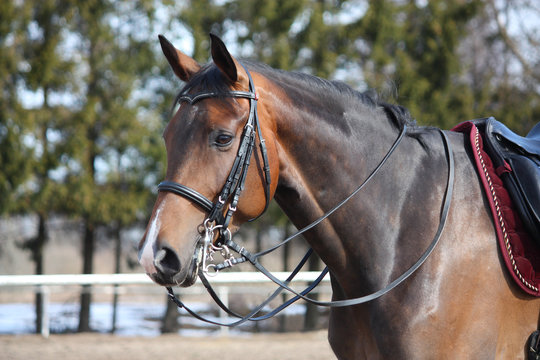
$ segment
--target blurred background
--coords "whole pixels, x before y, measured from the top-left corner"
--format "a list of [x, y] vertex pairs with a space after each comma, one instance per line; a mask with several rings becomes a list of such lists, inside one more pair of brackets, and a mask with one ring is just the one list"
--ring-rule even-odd
[[[165, 151], [161, 136], [177, 91], [182, 85], [170, 70], [160, 50], [157, 34], [163, 34], [178, 48], [202, 63], [209, 61], [209, 31], [221, 36], [234, 57], [254, 59], [280, 69], [299, 71], [344, 82], [361, 91], [374, 90], [387, 101], [407, 106], [420, 125], [432, 125], [448, 129], [460, 122], [478, 117], [493, 116], [523, 136], [540, 119], [540, 3], [535, 0], [272, 0], [84, 0], [2, 0], [0, 6], [0, 275], [143, 272], [137, 263], [136, 246], [141, 237], [165, 169]], [[124, 290], [57, 289], [51, 296], [52, 330], [57, 332], [118, 331], [115, 312], [119, 295], [133, 307], [123, 307], [126, 319], [139, 314], [151, 334], [193, 328], [186, 320], [179, 320], [177, 309], [167, 306], [163, 289], [156, 286]], [[42, 310], [42, 293], [27, 289], [0, 287], [0, 334], [40, 331], [39, 315]], [[264, 217], [243, 227], [238, 240], [253, 250], [269, 247], [294, 230], [274, 203]], [[306, 308], [291, 311], [302, 315], [288, 326], [280, 321], [250, 331], [324, 328], [327, 322], [325, 311]], [[274, 271], [290, 270], [308, 247], [301, 239], [264, 261]], [[245, 296], [236, 295], [235, 304], [249, 307]], [[309, 270], [322, 269], [316, 257], [309, 265]], [[36, 314], [12, 319], [12, 314]]]

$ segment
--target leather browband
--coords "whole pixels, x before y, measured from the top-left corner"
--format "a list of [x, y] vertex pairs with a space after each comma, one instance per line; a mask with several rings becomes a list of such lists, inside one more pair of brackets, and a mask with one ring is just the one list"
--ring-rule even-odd
[[[186, 101], [190, 104], [193, 104], [201, 100], [208, 98], [215, 98], [224, 95], [224, 94], [212, 92], [206, 92], [208, 93], [187, 94], [183, 94], [176, 98], [176, 102]], [[243, 91], [230, 91], [225, 94], [225, 96], [229, 97], [233, 97], [250, 99], [257, 100], [257, 97], [255, 93]]]

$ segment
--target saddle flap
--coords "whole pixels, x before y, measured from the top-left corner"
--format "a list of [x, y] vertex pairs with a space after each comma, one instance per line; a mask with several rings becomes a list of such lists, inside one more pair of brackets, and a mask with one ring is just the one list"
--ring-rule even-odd
[[[512, 178], [509, 173], [501, 176], [505, 183], [518, 179], [514, 185], [519, 188], [517, 193], [524, 195], [520, 201], [516, 201], [518, 206], [526, 206], [526, 208], [519, 210], [523, 217], [527, 217], [524, 222], [529, 231], [536, 239], [540, 239], [540, 233], [534, 234], [537, 227], [533, 224], [540, 224], [540, 165], [527, 157], [511, 155], [507, 158], [514, 175]], [[505, 179], [510, 177], [508, 180]]]
[[493, 118], [488, 118], [484, 124], [484, 132], [486, 149], [496, 168], [506, 168], [510, 167], [509, 171], [503, 171], [501, 178], [510, 194], [518, 212], [524, 224], [534, 239], [540, 244], [540, 131], [536, 131], [536, 126], [526, 139], [514, 133], [504, 125]]

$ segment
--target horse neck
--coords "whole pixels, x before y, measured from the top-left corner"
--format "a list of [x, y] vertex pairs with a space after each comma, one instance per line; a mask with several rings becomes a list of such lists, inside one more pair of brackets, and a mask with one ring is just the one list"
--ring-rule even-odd
[[[437, 146], [430, 147], [440, 142], [438, 135], [428, 132], [422, 142], [410, 137], [406, 137], [381, 171], [361, 192], [328, 219], [305, 234], [306, 239], [330, 269], [347, 293], [347, 287], [356, 289], [359, 280], [368, 288], [359, 291], [376, 289], [389, 280], [420, 253], [426, 239], [420, 234], [433, 227], [438, 219], [435, 213], [425, 215], [425, 207], [440, 209], [439, 198], [432, 195], [444, 192], [444, 182], [440, 176], [439, 167], [444, 166], [444, 152]], [[279, 107], [277, 124], [280, 164], [280, 177], [275, 199], [298, 229], [306, 226], [332, 208], [358, 187], [383, 158], [399, 135], [399, 130], [386, 115], [382, 108], [365, 105], [360, 100], [356, 102], [334, 99], [341, 102], [334, 109], [328, 108], [317, 111], [306, 110], [301, 100], [296, 103], [281, 99]], [[407, 241], [404, 251], [397, 252], [398, 246]], [[422, 194], [428, 187], [434, 190], [431, 195]], [[327, 103], [326, 94], [321, 94], [321, 103]], [[418, 177], [422, 168], [429, 173]], [[411, 241], [421, 242], [416, 247]]]

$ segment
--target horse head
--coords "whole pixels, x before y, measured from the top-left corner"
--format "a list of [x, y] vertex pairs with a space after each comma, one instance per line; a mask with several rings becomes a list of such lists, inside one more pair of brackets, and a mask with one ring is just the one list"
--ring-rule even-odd
[[[162, 285], [190, 286], [195, 282], [203, 255], [203, 239], [208, 222], [226, 221], [225, 227], [234, 232], [240, 224], [261, 214], [275, 191], [275, 183], [269, 177], [277, 178], [278, 168], [272, 123], [268, 118], [258, 119], [256, 107], [257, 101], [264, 108], [255, 91], [250, 73], [229, 52], [224, 44], [218, 37], [211, 35], [211, 46], [212, 62], [203, 66], [177, 49], [164, 36], [159, 37], [163, 52], [176, 76], [185, 83], [177, 98], [179, 106], [163, 133], [167, 154], [167, 168], [165, 181], [158, 187], [159, 192], [145, 233], [139, 244], [139, 260], [148, 275], [156, 282]], [[245, 143], [247, 141], [258, 142], [267, 139], [264, 149]], [[261, 90], [264, 80], [260, 75], [257, 79], [257, 93]]]

